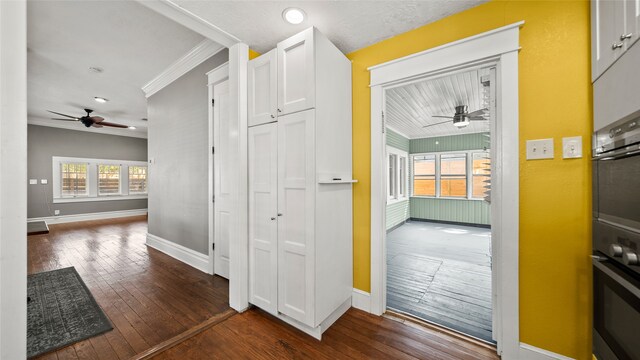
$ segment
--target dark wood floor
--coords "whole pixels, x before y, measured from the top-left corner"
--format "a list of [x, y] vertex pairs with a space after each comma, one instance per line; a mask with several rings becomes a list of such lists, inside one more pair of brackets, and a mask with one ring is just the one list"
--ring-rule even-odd
[[74, 266], [114, 326], [114, 330], [42, 356], [38, 359], [126, 359], [185, 331], [213, 316], [228, 309], [228, 280], [215, 276], [210, 276], [145, 245], [147, 226], [146, 217], [136, 217], [110, 220], [51, 225], [49, 234], [28, 236], [28, 274]]
[[387, 307], [445, 326], [486, 341], [492, 342], [491, 264], [491, 233], [489, 229], [473, 227], [422, 222], [417, 221], [407, 223], [387, 234]]
[[322, 341], [318, 341], [263, 312], [254, 308], [246, 312], [238, 314], [155, 357], [156, 360], [169, 359], [181, 360], [200, 359], [470, 359], [495, 360], [499, 359], [493, 349], [468, 342], [444, 333], [416, 325], [412, 326], [382, 317], [374, 316], [352, 308], [323, 334]]

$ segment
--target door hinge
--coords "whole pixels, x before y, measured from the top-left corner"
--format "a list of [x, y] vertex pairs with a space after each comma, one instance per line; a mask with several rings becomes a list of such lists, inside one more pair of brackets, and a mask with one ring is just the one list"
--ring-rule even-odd
[[213, 107], [215, 103], [215, 99], [211, 99], [211, 104]]
[[212, 243], [212, 250], [215, 250], [215, 243]]
[[384, 135], [385, 131], [385, 127], [386, 129], [385, 122], [385, 118], [384, 111], [381, 112], [382, 120], [382, 132]]
[[212, 202], [215, 202], [215, 195], [213, 195], [212, 198]]
[[215, 154], [215, 147], [212, 147], [212, 154]]

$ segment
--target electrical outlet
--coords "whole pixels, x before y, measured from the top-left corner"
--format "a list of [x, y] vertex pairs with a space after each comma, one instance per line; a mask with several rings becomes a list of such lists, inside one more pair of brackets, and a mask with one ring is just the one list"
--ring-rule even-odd
[[30, 185], [34, 185], [38, 184], [38, 180], [36, 179], [29, 179], [29, 183]]
[[528, 140], [526, 142], [526, 156], [527, 160], [546, 159], [554, 159], [554, 151], [553, 138], [548, 139]]
[[48, 184], [48, 180], [46, 179], [42, 179], [41, 178], [40, 183], [44, 185], [44, 184]]
[[563, 137], [563, 158], [567, 159], [574, 158], [582, 158], [582, 136], [577, 136], [575, 137]]
[[56, 210], [58, 209], [54, 210], [54, 215], [58, 216], [59, 214], [60, 216], [60, 210]]

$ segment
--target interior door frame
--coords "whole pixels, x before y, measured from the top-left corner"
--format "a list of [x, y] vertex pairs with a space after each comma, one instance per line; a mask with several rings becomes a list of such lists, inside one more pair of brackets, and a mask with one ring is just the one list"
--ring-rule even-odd
[[370, 72], [371, 102], [371, 279], [370, 312], [381, 316], [386, 310], [386, 246], [385, 209], [386, 199], [385, 152], [386, 146], [383, 115], [385, 90], [398, 84], [428, 77], [432, 77], [483, 64], [496, 66], [497, 87], [496, 92], [496, 118], [492, 127], [491, 143], [493, 159], [491, 216], [492, 220], [492, 240], [496, 257], [494, 269], [496, 282], [496, 314], [494, 323], [494, 336], [497, 342], [497, 352], [505, 359], [518, 359], [520, 351], [519, 328], [519, 284], [518, 279], [519, 201], [518, 73], [519, 29], [524, 23], [523, 21], [368, 68]]
[[210, 151], [208, 157], [208, 197], [209, 201], [208, 210], [208, 250], [209, 255], [208, 274], [215, 275], [215, 253], [212, 246], [215, 242], [215, 230], [216, 226], [215, 217], [215, 179], [216, 169], [214, 149], [216, 145], [215, 134], [215, 129], [219, 127], [216, 123], [214, 108], [212, 101], [214, 98], [214, 87], [219, 84], [229, 79], [229, 62], [224, 63], [207, 73], [208, 83], [209, 104], [208, 119], [208, 143]]

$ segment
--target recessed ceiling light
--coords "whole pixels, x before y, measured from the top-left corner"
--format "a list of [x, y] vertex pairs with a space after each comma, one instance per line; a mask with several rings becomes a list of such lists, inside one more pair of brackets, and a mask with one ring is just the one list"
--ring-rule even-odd
[[286, 9], [285, 9], [282, 14], [284, 20], [291, 24], [297, 25], [298, 24], [302, 23], [305, 19], [306, 15], [304, 11], [298, 8], [291, 7]]
[[137, 128], [134, 126], [130, 126], [127, 128], [134, 130]]
[[99, 67], [90, 67], [88, 68], [90, 72], [97, 73], [101, 73], [105, 70], [103, 68]]
[[109, 101], [108, 99], [101, 97], [94, 97], [94, 100], [97, 102], [101, 103], [105, 103]]

